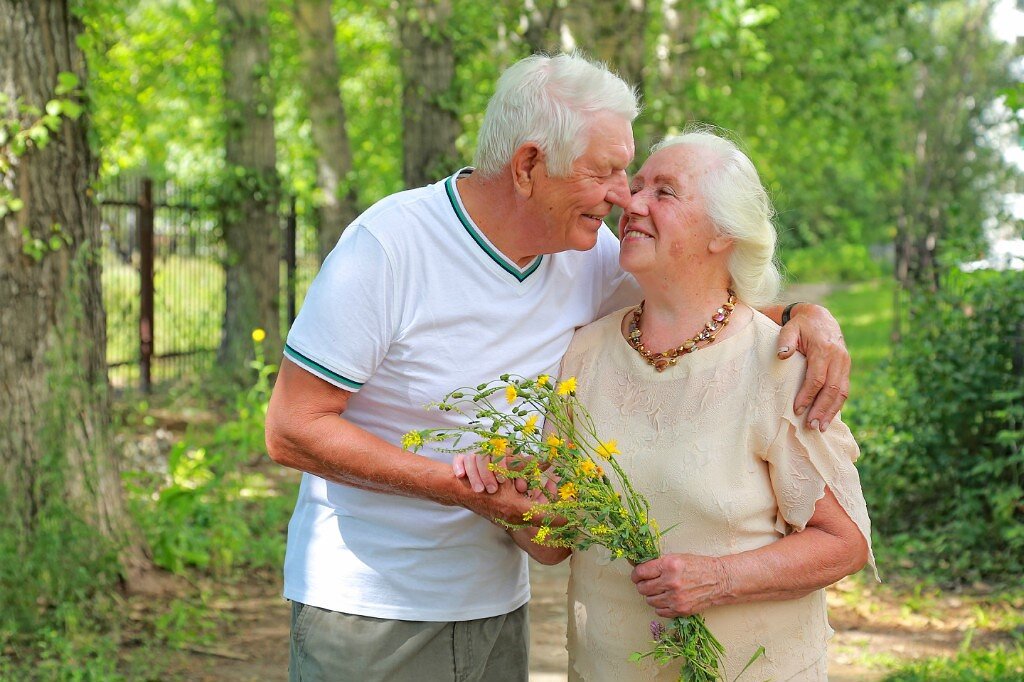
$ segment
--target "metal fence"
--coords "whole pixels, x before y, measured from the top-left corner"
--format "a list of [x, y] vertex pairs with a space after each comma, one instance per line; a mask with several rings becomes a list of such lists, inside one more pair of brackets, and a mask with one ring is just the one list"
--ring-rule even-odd
[[[105, 189], [101, 198], [104, 300], [107, 316], [107, 357], [111, 381], [116, 386], [138, 385], [147, 392], [153, 383], [201, 372], [213, 364], [221, 338], [225, 301], [225, 249], [215, 211], [205, 207], [203, 191], [170, 183], [155, 183], [147, 178], [120, 178]], [[282, 329], [288, 328], [303, 294], [319, 266], [314, 228], [297, 214], [294, 199], [282, 210]]]

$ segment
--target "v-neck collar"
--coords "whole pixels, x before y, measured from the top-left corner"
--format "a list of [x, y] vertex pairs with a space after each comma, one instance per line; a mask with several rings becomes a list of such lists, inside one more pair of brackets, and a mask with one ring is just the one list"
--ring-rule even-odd
[[497, 265], [521, 283], [538, 269], [543, 259], [543, 255], [539, 255], [523, 269], [506, 258], [487, 238], [475, 224], [466, 210], [456, 186], [456, 180], [460, 177], [471, 172], [472, 168], [462, 168], [445, 181], [445, 189], [453, 210], [466, 231], [481, 250]]

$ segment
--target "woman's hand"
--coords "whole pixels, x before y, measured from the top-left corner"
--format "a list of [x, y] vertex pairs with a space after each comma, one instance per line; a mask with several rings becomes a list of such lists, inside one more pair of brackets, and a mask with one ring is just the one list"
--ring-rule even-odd
[[631, 577], [638, 591], [655, 610], [658, 616], [669, 617], [692, 615], [710, 607], [738, 603], [798, 599], [861, 569], [869, 557], [869, 545], [858, 527], [846, 513], [831, 490], [826, 485], [823, 497], [817, 501], [814, 512], [805, 529], [791, 534], [760, 548], [720, 557], [709, 557], [690, 554], [672, 554], [638, 565], [633, 571]]
[[729, 578], [721, 558], [686, 554], [669, 554], [634, 567], [631, 577], [639, 593], [645, 597], [647, 603], [654, 608], [657, 615], [666, 618], [693, 615], [721, 602], [723, 596], [729, 593]]
[[801, 303], [792, 308], [790, 321], [782, 327], [779, 336], [778, 356], [783, 359], [790, 357], [798, 349], [808, 358], [805, 379], [794, 401], [794, 412], [798, 415], [806, 415], [806, 425], [824, 432], [848, 398], [851, 361], [839, 324], [828, 310], [815, 304]]
[[[457, 478], [466, 479], [474, 491], [480, 493], [485, 491], [492, 494], [498, 491], [499, 485], [504, 482], [505, 478], [494, 473], [487, 465], [493, 461], [489, 455], [457, 453], [453, 458], [452, 467]], [[517, 491], [524, 494], [527, 489], [527, 482], [522, 479], [515, 479], [514, 484]], [[508, 456], [498, 462], [499, 466], [508, 469], [512, 467]]]

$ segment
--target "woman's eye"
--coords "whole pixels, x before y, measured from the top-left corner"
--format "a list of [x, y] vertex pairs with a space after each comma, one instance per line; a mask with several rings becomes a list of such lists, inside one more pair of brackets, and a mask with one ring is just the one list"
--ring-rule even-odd
[[629, 191], [631, 195], [635, 195], [636, 194], [640, 191], [640, 187], [630, 187]]
[[659, 196], [664, 196], [675, 197], [675, 192], [671, 188], [665, 187], [661, 187], [658, 191]]

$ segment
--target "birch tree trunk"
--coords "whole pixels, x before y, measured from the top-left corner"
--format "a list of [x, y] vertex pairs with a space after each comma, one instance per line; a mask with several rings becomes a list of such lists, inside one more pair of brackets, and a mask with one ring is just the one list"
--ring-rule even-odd
[[225, 320], [219, 358], [221, 365], [231, 373], [242, 373], [253, 354], [251, 335], [254, 329], [261, 328], [266, 332], [264, 347], [268, 358], [277, 358], [281, 352], [279, 305], [280, 226], [278, 214], [279, 194], [273, 121], [274, 97], [271, 81], [267, 0], [218, 0], [217, 14], [220, 25], [224, 67], [227, 176], [225, 181], [226, 199], [223, 221], [224, 236], [227, 249]]
[[318, 207], [318, 241], [320, 257], [322, 261], [336, 243], [345, 227], [353, 221], [359, 213], [356, 192], [348, 177], [352, 170], [352, 158], [346, 126], [346, 114], [339, 90], [339, 62], [330, 0], [296, 0], [293, 11], [300, 44], [301, 58], [305, 71], [304, 86], [307, 95], [313, 141], [318, 152], [317, 163], [317, 179], [321, 202]]

